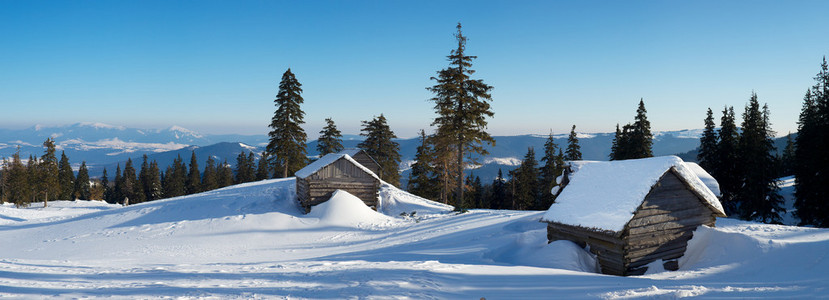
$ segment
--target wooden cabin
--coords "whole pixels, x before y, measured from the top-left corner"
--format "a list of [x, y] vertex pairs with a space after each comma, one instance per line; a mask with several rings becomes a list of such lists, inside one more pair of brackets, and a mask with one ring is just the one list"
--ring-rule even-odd
[[344, 149], [337, 154], [346, 154], [362, 165], [370, 170], [379, 177], [383, 176], [382, 175], [382, 170], [380, 164], [371, 157], [365, 150], [356, 148], [352, 148], [348, 149]]
[[715, 226], [716, 217], [726, 217], [721, 205], [715, 195], [697, 174], [702, 168], [694, 169], [675, 156], [603, 162], [571, 162], [561, 181], [567, 185], [553, 191], [558, 193], [556, 201], [542, 218], [547, 224], [548, 241], [569, 240], [583, 246], [589, 246], [589, 250], [596, 255], [602, 273], [621, 276], [645, 274], [648, 264], [660, 260], [666, 270], [678, 270], [677, 259], [684, 255], [688, 241], [693, 237], [693, 231], [700, 225]]
[[326, 155], [295, 173], [297, 199], [300, 205], [305, 209], [305, 213], [310, 212], [311, 207], [329, 200], [334, 191], [339, 189], [346, 191], [362, 200], [366, 205], [376, 210], [380, 183], [379, 177], [374, 173], [347, 154], [339, 153], [334, 153]]

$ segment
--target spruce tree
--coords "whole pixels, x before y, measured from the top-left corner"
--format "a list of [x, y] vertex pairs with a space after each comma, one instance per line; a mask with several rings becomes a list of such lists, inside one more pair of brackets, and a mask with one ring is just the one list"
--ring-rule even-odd
[[652, 157], [653, 155], [652, 150], [653, 136], [650, 130], [650, 122], [647, 120], [646, 111], [643, 100], [644, 99], [640, 99], [633, 125], [629, 143], [630, 154], [630, 158], [634, 159]]
[[20, 148], [19, 146], [13, 155], [7, 173], [8, 178], [7, 181], [7, 199], [14, 203], [16, 207], [27, 207], [31, 201], [31, 195], [32, 191], [30, 187], [30, 180], [27, 168], [22, 162], [20, 155]]
[[253, 181], [255, 175], [252, 164], [248, 158], [248, 155], [243, 151], [237, 156], [236, 173], [236, 183], [243, 183]]
[[[137, 176], [139, 191], [136, 192], [143, 194], [142, 199], [148, 201], [152, 199], [149, 196], [150, 185], [149, 174], [149, 166], [148, 157], [145, 153], [142, 157], [142, 162], [141, 167], [138, 173], [138, 178]], [[130, 199], [132, 204], [137, 204], [138, 199]]]
[[168, 167], [165, 173], [165, 179], [163, 183], [164, 197], [167, 198], [182, 196], [186, 194], [187, 167], [183, 162], [183, 160], [179, 154], [174, 160], [172, 165]]
[[800, 225], [811, 225], [823, 227], [829, 227], [829, 184], [829, 158], [825, 153], [829, 146], [829, 65], [824, 57], [818, 73], [815, 77], [815, 85], [806, 94], [799, 120], [798, 136], [795, 142], [795, 169], [796, 183], [795, 200], [796, 216], [801, 219]]
[[795, 156], [795, 145], [794, 140], [790, 132], [786, 137], [787, 138], [786, 145], [780, 158], [781, 162], [781, 172], [780, 177], [793, 175], [794, 173], [796, 161]]
[[574, 124], [568, 137], [568, 147], [567, 145], [565, 160], [570, 161], [575, 161], [582, 160], [582, 154], [580, 150], [579, 139], [578, 141], [577, 135], [575, 130], [576, 126]]
[[609, 159], [612, 160], [618, 160], [622, 159], [623, 155], [621, 153], [620, 142], [622, 141], [623, 137], [623, 136], [618, 123], [616, 125], [616, 129], [613, 140], [612, 139], [611, 152], [609, 155]]
[[262, 152], [261, 156], [258, 162], [256, 173], [256, 181], [268, 179], [271, 177], [269, 176], [270, 172], [268, 166], [268, 161], [267, 152]]
[[541, 203], [538, 201], [541, 191], [538, 184], [539, 177], [539, 172], [537, 166], [534, 149], [530, 147], [523, 160], [521, 165], [514, 171], [515, 191], [513, 195], [515, 205], [514, 209], [522, 210], [537, 209], [541, 208]]
[[218, 176], [215, 161], [212, 155], [208, 157], [208, 161], [207, 159], [202, 179], [202, 191], [209, 191], [218, 188]]
[[721, 120], [716, 153], [716, 164], [711, 174], [719, 183], [722, 196], [721, 201], [727, 215], [738, 214], [738, 205], [736, 196], [740, 189], [742, 184], [741, 180], [738, 149], [740, 136], [735, 121], [735, 117], [733, 107], [724, 107], [723, 114]]
[[103, 168], [101, 179], [100, 178], [100, 183], [103, 189], [102, 199], [100, 200], [103, 200], [108, 203], [115, 203], [113, 202], [112, 201], [112, 191], [108, 177], [108, 174], [106, 168]]
[[79, 169], [75, 182], [75, 190], [74, 194], [76, 199], [83, 200], [93, 200], [91, 197], [91, 192], [90, 179], [87, 166], [84, 160]]
[[330, 153], [336, 153], [343, 150], [342, 141], [342, 137], [341, 133], [337, 128], [334, 122], [330, 117], [325, 119], [327, 125], [319, 132], [320, 134], [316, 148], [319, 153], [320, 157]]
[[201, 192], [201, 175], [196, 156], [195, 151], [191, 151], [191, 157], [189, 167], [189, 172], [186, 179], [186, 194], [193, 194]]
[[489, 200], [489, 208], [494, 209], [505, 209], [504, 205], [506, 197], [506, 193], [505, 180], [502, 173], [501, 169], [499, 169], [497, 176], [493, 181], [491, 185], [492, 189]]
[[435, 171], [430, 162], [432, 156], [425, 131], [421, 129], [420, 134], [420, 145], [416, 148], [415, 161], [411, 166], [411, 171], [409, 174], [407, 189], [410, 193], [429, 199], [437, 199], [439, 192], [439, 187], [435, 176]]
[[274, 102], [277, 107], [269, 127], [273, 129], [269, 133], [270, 141], [266, 148], [272, 163], [281, 179], [292, 175], [307, 164], [306, 149], [306, 134], [302, 128], [304, 113], [300, 107], [303, 102], [301, 85], [289, 68], [283, 75], [279, 87], [278, 93]]
[[770, 223], [777, 223], [781, 221], [780, 213], [786, 213], [782, 206], [783, 198], [779, 195], [776, 180], [777, 174], [775, 156], [771, 153], [775, 151], [772, 137], [773, 133], [768, 122], [768, 109], [761, 110], [756, 94], [753, 92], [743, 114], [742, 131], [738, 144], [739, 162], [741, 177], [741, 185], [736, 194], [735, 200], [741, 218], [747, 220], [755, 220]]
[[43, 193], [42, 197], [45, 200], [56, 200], [60, 190], [60, 185], [58, 177], [58, 173], [59, 169], [58, 165], [58, 161], [56, 157], [56, 150], [54, 141], [50, 138], [43, 142], [44, 149], [44, 153], [41, 157], [38, 167], [38, 179], [37, 186], [39, 186], [38, 192]]
[[233, 173], [230, 165], [229, 165], [226, 160], [218, 167], [218, 184], [219, 188], [229, 186], [234, 184]]
[[716, 156], [717, 150], [717, 137], [713, 114], [712, 110], [708, 108], [704, 122], [705, 127], [700, 140], [699, 153], [698, 151], [697, 159], [701, 167], [709, 172], [713, 171], [717, 163]]
[[563, 166], [558, 164], [556, 152], [558, 148], [555, 143], [553, 134], [551, 131], [546, 141], [545, 140], [543, 156], [540, 161], [545, 163], [540, 170], [540, 178], [539, 183], [541, 195], [540, 196], [540, 203], [537, 209], [545, 209], [550, 207], [554, 201], [554, 195], [550, 192], [553, 187], [557, 186], [556, 179], [561, 173], [563, 169]]
[[142, 189], [140, 188], [136, 173], [136, 171], [133, 166], [132, 160], [128, 158], [123, 171], [122, 182], [123, 180], [122, 190], [123, 196], [129, 199], [129, 204], [132, 204], [144, 202], [144, 197]]
[[147, 201], [157, 200], [163, 198], [163, 188], [161, 176], [161, 172], [159, 167], [157, 161], [153, 160], [150, 164], [148, 174], [147, 180], [148, 180], [147, 186], [146, 197]]
[[117, 164], [116, 169], [116, 174], [114, 180], [114, 186], [112, 196], [113, 203], [123, 203], [124, 198], [123, 189], [123, 178], [121, 169], [120, 164]]
[[401, 159], [399, 152], [399, 144], [392, 139], [398, 138], [390, 128], [383, 114], [369, 121], [362, 121], [361, 136], [365, 136], [365, 140], [358, 144], [358, 147], [362, 149], [380, 165], [381, 170], [381, 174], [377, 174], [382, 180], [395, 186], [400, 186], [400, 174], [398, 169]]
[[63, 151], [62, 152], [58, 167], [58, 181], [59, 189], [58, 199], [65, 200], [73, 200], [73, 194], [75, 183], [75, 176], [68, 158]]
[[435, 85], [427, 89], [436, 95], [431, 99], [435, 104], [434, 109], [438, 115], [431, 124], [437, 127], [436, 138], [442, 140], [448, 145], [452, 145], [455, 156], [455, 166], [456, 197], [458, 201], [462, 200], [464, 191], [463, 172], [465, 164], [463, 159], [468, 157], [473, 164], [475, 155], [488, 155], [482, 144], [494, 145], [495, 141], [485, 130], [487, 126], [486, 118], [490, 118], [494, 116], [489, 103], [492, 99], [490, 91], [494, 88], [486, 84], [480, 79], [470, 78], [475, 72], [472, 68], [472, 61], [477, 56], [470, 56], [465, 53], [467, 37], [463, 36], [459, 22], [455, 36], [457, 42], [457, 48], [452, 50], [448, 56], [449, 67], [437, 72], [438, 76], [430, 79], [436, 81]]

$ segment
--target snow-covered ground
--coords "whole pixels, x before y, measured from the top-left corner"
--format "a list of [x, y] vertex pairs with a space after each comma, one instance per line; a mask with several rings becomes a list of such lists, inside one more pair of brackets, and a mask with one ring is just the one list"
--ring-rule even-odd
[[294, 202], [294, 179], [252, 182], [200, 194], [123, 207], [99, 202], [65, 201], [19, 209], [7, 204], [0, 206], [0, 297], [29, 298], [57, 297], [64, 298], [103, 297], [127, 298], [199, 297], [228, 298], [441, 298], [479, 299], [564, 298], [674, 298], [690, 296], [748, 298], [765, 297], [790, 298], [829, 297], [829, 230], [743, 222], [719, 218], [716, 228], [699, 228], [680, 264], [680, 271], [660, 271], [657, 264], [644, 276], [620, 277], [595, 274], [595, 264], [587, 252], [564, 240], [547, 244], [544, 224], [538, 222], [543, 212], [475, 210], [462, 214], [451, 213], [451, 207], [425, 200], [385, 185], [381, 193], [384, 202], [376, 213], [346, 193], [340, 193], [304, 216]]

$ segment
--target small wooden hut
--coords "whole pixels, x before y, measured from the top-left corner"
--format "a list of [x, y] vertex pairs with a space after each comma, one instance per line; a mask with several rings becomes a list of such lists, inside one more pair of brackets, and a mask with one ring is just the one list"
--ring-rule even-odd
[[374, 173], [347, 154], [339, 153], [334, 153], [326, 155], [295, 173], [297, 199], [300, 205], [304, 208], [306, 213], [310, 212], [311, 207], [320, 203], [327, 201], [336, 190], [343, 190], [359, 198], [368, 206], [376, 210], [380, 183], [379, 177]]
[[357, 148], [352, 148], [348, 149], [345, 149], [339, 152], [339, 154], [346, 154], [362, 165], [370, 170], [378, 176], [382, 176], [382, 170], [380, 164], [373, 159], [365, 150]]
[[567, 186], [553, 190], [559, 194], [556, 200], [541, 220], [548, 223], [548, 241], [569, 240], [583, 246], [589, 246], [589, 250], [596, 254], [602, 273], [614, 275], [642, 275], [647, 269], [646, 265], [661, 259], [665, 269], [675, 270], [679, 267], [676, 259], [684, 255], [687, 243], [693, 236], [693, 231], [700, 225], [715, 226], [716, 217], [726, 217], [722, 207], [716, 196], [695, 172], [702, 170], [690, 167], [675, 155], [642, 159], [602, 162], [572, 162], [565, 173]]

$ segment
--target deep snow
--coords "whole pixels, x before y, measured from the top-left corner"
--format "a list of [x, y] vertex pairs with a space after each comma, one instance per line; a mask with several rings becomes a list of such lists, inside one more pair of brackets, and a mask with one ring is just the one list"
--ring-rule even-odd
[[658, 271], [658, 263], [646, 275], [628, 278], [597, 274], [589, 253], [564, 240], [547, 244], [544, 224], [538, 221], [544, 212], [476, 210], [456, 215], [450, 207], [410, 195], [384, 184], [379, 212], [368, 210], [345, 192], [337, 195], [329, 203], [315, 207], [309, 215], [302, 215], [293, 198], [295, 180], [284, 179], [250, 183], [199, 194], [124, 207], [97, 202], [75, 201], [52, 202], [46, 209], [37, 204], [23, 210], [2, 204], [0, 211], [0, 297], [31, 298], [53, 297], [70, 298], [90, 297], [145, 298], [177, 297], [252, 298], [469, 298], [506, 299], [535, 298], [606, 298], [617, 299], [641, 297], [676, 298], [685, 296], [814, 298], [827, 296], [829, 241], [829, 230], [753, 223], [719, 218], [716, 228], [699, 228], [680, 264], [680, 271]]

